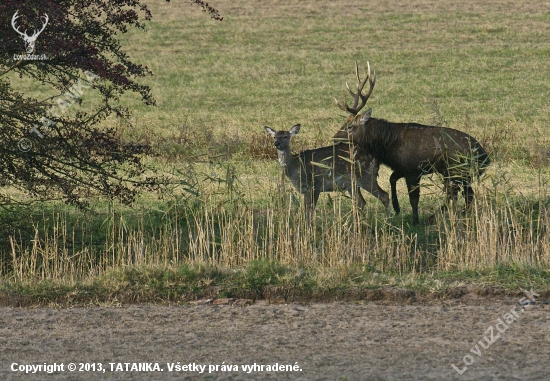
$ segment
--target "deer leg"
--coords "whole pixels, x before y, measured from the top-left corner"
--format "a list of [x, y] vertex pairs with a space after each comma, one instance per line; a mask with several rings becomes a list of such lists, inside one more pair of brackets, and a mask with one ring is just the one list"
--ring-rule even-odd
[[316, 203], [314, 192], [314, 189], [306, 189], [304, 193], [303, 192], [304, 197], [304, 201], [305, 205], [306, 213], [308, 216], [311, 215], [315, 207]]
[[361, 209], [366, 205], [366, 203], [361, 193], [360, 188], [358, 185], [353, 186], [353, 187], [350, 185], [347, 190], [356, 206]]
[[409, 198], [412, 209], [413, 215], [413, 225], [418, 225], [419, 223], [418, 207], [420, 195], [420, 186], [419, 188], [420, 180], [419, 176], [414, 178], [406, 178], [406, 181], [409, 194]]
[[453, 180], [446, 180], [445, 185], [445, 189], [448, 203], [452, 202], [456, 202], [458, 198], [458, 193], [460, 189], [460, 184], [456, 184], [458, 183], [451, 181]]
[[312, 213], [315, 208], [319, 198], [321, 191], [319, 186], [315, 186], [313, 189], [308, 192], [309, 193], [311, 198], [310, 199], [309, 205], [310, 209], [310, 213]]
[[[458, 193], [460, 189], [460, 184], [456, 183], [449, 179], [445, 179], [444, 187], [445, 187], [446, 198], [446, 202], [440, 208], [440, 212], [443, 213], [447, 211], [448, 207], [451, 203], [451, 202], [456, 203], [458, 197]], [[427, 224], [434, 224], [436, 220], [436, 214], [432, 214], [427, 220]]]
[[392, 215], [392, 211], [390, 206], [389, 197], [388, 193], [379, 187], [377, 183], [376, 183], [371, 192], [374, 196], [382, 202], [385, 208], [387, 216], [391, 216]]
[[463, 193], [465, 200], [466, 205], [466, 209], [468, 209], [474, 198], [474, 192], [472, 188], [470, 183], [466, 183], [464, 184], [463, 185]]
[[[456, 203], [460, 189], [462, 186], [465, 197], [466, 197], [466, 185], [453, 181], [449, 179], [445, 179], [446, 204], [442, 205], [440, 209], [441, 213], [444, 213], [447, 209], [451, 202]], [[430, 216], [428, 220], [430, 224], [435, 223], [435, 219], [436, 215]]]
[[376, 180], [373, 182], [369, 181], [367, 186], [362, 180], [359, 184], [362, 188], [366, 190], [379, 200], [381, 201], [385, 208], [388, 215], [391, 215], [391, 212], [388, 193], [383, 190], [378, 184]]
[[[446, 179], [445, 182], [446, 202], [445, 204], [441, 206], [440, 210], [443, 214], [451, 203], [451, 202], [456, 203], [456, 202], [458, 198], [458, 193], [460, 189], [460, 185], [455, 182], [451, 181], [453, 180]], [[435, 213], [430, 219], [434, 221], [435, 221]]]
[[400, 214], [400, 207], [399, 202], [397, 197], [396, 184], [398, 180], [402, 177], [399, 173], [395, 172], [393, 172], [390, 177], [391, 192], [392, 204], [396, 214]]
[[312, 199], [310, 190], [306, 193], [304, 193], [304, 204], [307, 216], [308, 215], [310, 215], [311, 211], [311, 199]]
[[361, 162], [359, 171], [356, 174], [356, 180], [358, 185], [362, 188], [366, 190], [382, 202], [388, 215], [392, 215], [389, 203], [389, 198], [388, 193], [383, 190], [378, 184], [377, 180], [379, 169], [379, 163], [369, 155]]

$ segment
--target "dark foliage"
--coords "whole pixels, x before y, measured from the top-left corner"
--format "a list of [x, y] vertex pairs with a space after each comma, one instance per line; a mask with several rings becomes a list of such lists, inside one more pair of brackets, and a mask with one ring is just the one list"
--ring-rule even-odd
[[[207, 12], [210, 16], [212, 18], [216, 20], [221, 21], [223, 20], [223, 17], [220, 15], [218, 10], [211, 6], [208, 3], [201, 0], [192, 0], [191, 3], [194, 4], [201, 6], [204, 12]], [[170, 2], [170, 0], [165, 1]]]
[[[84, 2], [75, 0], [29, 2], [21, 0], [5, 0], [0, 5], [0, 110], [0, 185], [7, 189], [18, 189], [38, 199], [59, 198], [76, 205], [85, 206], [90, 196], [101, 195], [127, 203], [132, 202], [140, 189], [156, 189], [162, 182], [157, 176], [147, 177], [148, 172], [142, 162], [142, 157], [150, 152], [149, 145], [122, 142], [114, 130], [101, 127], [100, 122], [110, 115], [129, 117], [129, 111], [117, 105], [117, 101], [124, 92], [137, 93], [145, 104], [151, 105], [155, 103], [149, 87], [139, 83], [140, 78], [152, 74], [146, 66], [134, 63], [122, 49], [118, 37], [130, 28], [144, 29], [144, 21], [152, 19], [151, 12], [138, 0], [93, 0]], [[25, 94], [20, 84], [29, 80], [47, 89], [55, 90], [56, 95], [35, 99]], [[101, 102], [93, 110], [78, 107], [87, 92], [101, 95]], [[216, 19], [221, 19], [217, 10], [200, 1], [194, 1]], [[0, 195], [0, 206], [10, 203], [15, 199], [6, 192]], [[27, 40], [39, 32], [32, 44]]]
[[[80, 2], [75, 0], [32, 3], [16, 0], [4, 1], [0, 8], [2, 16], [0, 20], [0, 124], [0, 178], [3, 185], [22, 190], [38, 199], [60, 197], [70, 203], [85, 206], [87, 197], [99, 194], [128, 203], [132, 201], [139, 188], [158, 186], [158, 179], [145, 180], [138, 177], [146, 171], [140, 158], [150, 150], [146, 145], [122, 143], [113, 131], [100, 127], [98, 123], [111, 114], [128, 117], [129, 111], [112, 104], [126, 91], [138, 93], [146, 104], [154, 104], [150, 89], [138, 83], [138, 78], [151, 74], [147, 67], [133, 63], [121, 49], [117, 34], [126, 32], [129, 27], [144, 28], [142, 21], [150, 19], [151, 13], [137, 1], [102, 1]], [[56, 90], [56, 96], [45, 99], [33, 99], [18, 91], [18, 80], [26, 78]], [[47, 24], [36, 42], [34, 57], [26, 55], [24, 41], [12, 25], [16, 11], [18, 15], [16, 26], [28, 35], [42, 26], [47, 15]], [[95, 110], [83, 111], [77, 106], [86, 92], [101, 93], [101, 103]]]

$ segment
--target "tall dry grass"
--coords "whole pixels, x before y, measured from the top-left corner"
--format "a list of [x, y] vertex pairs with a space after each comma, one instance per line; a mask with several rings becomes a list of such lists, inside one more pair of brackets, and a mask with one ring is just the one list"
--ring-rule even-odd
[[160, 223], [148, 224], [145, 212], [138, 213], [132, 226], [119, 214], [112, 212], [102, 225], [104, 237], [98, 245], [84, 224], [69, 224], [69, 216], [60, 212], [43, 219], [43, 226], [36, 226], [34, 239], [25, 241], [14, 236], [10, 237], [11, 249], [9, 259], [2, 263], [1, 276], [17, 280], [52, 279], [72, 281], [102, 274], [110, 269], [141, 266], [167, 267], [181, 265], [212, 265], [223, 268], [237, 268], [258, 260], [274, 261], [280, 264], [303, 267], [321, 267], [329, 270], [357, 264], [365, 265], [384, 273], [405, 274], [411, 272], [425, 274], [440, 270], [488, 269], [503, 263], [544, 268], [550, 267], [550, 208], [537, 201], [519, 201], [511, 196], [493, 197], [490, 192], [479, 193], [469, 212], [463, 213], [461, 204], [437, 215], [436, 224], [417, 227], [409, 226], [408, 217], [386, 217], [382, 205], [357, 211], [346, 197], [336, 197], [317, 209], [312, 219], [298, 206], [293, 192], [277, 195], [273, 205], [261, 206], [242, 202], [222, 203], [209, 199], [194, 206], [174, 205], [163, 215]]

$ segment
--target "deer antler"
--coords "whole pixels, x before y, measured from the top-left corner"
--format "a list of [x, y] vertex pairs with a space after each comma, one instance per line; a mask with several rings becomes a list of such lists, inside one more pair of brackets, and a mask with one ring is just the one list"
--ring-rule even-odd
[[43, 23], [42, 28], [41, 30], [37, 32], [35, 31], [33, 34], [33, 36], [37, 36], [43, 32], [48, 23], [49, 19], [48, 15], [46, 13], [45, 15], [40, 17], [41, 21], [44, 17], [45, 21]]
[[[374, 88], [376, 80], [376, 75], [374, 71], [371, 78], [370, 64], [367, 60], [367, 75], [365, 79], [361, 82], [359, 75], [359, 70], [357, 60], [355, 63], [356, 68], [357, 88], [357, 93], [354, 93], [350, 88], [346, 81], [346, 86], [349, 92], [352, 96], [354, 101], [352, 107], [348, 106], [346, 101], [344, 99], [344, 104], [342, 104], [336, 99], [335, 99], [338, 106], [341, 109], [348, 112], [353, 115], [357, 115], [362, 108], [364, 107]], [[368, 79], [370, 88], [367, 94], [363, 94], [362, 91]], [[359, 105], [359, 100], [362, 102]]]
[[18, 13], [18, 11], [16, 11], [12, 18], [11, 23], [12, 26], [15, 31], [19, 34], [26, 37], [26, 30], [23, 32], [19, 31], [18, 27], [15, 24], [16, 21], [19, 16]]

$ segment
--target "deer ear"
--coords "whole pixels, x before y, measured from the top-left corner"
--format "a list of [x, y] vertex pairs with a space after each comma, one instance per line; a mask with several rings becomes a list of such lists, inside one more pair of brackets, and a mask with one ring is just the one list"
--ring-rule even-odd
[[301, 125], [299, 124], [297, 124], [293, 126], [290, 131], [291, 135], [292, 136], [293, 136], [299, 133], [299, 132]]
[[360, 124], [362, 125], [365, 125], [371, 117], [372, 111], [372, 109], [368, 109], [362, 116], [360, 120]]
[[276, 131], [275, 131], [271, 128], [267, 126], [264, 127], [264, 128], [267, 133], [272, 137], [275, 137]]

